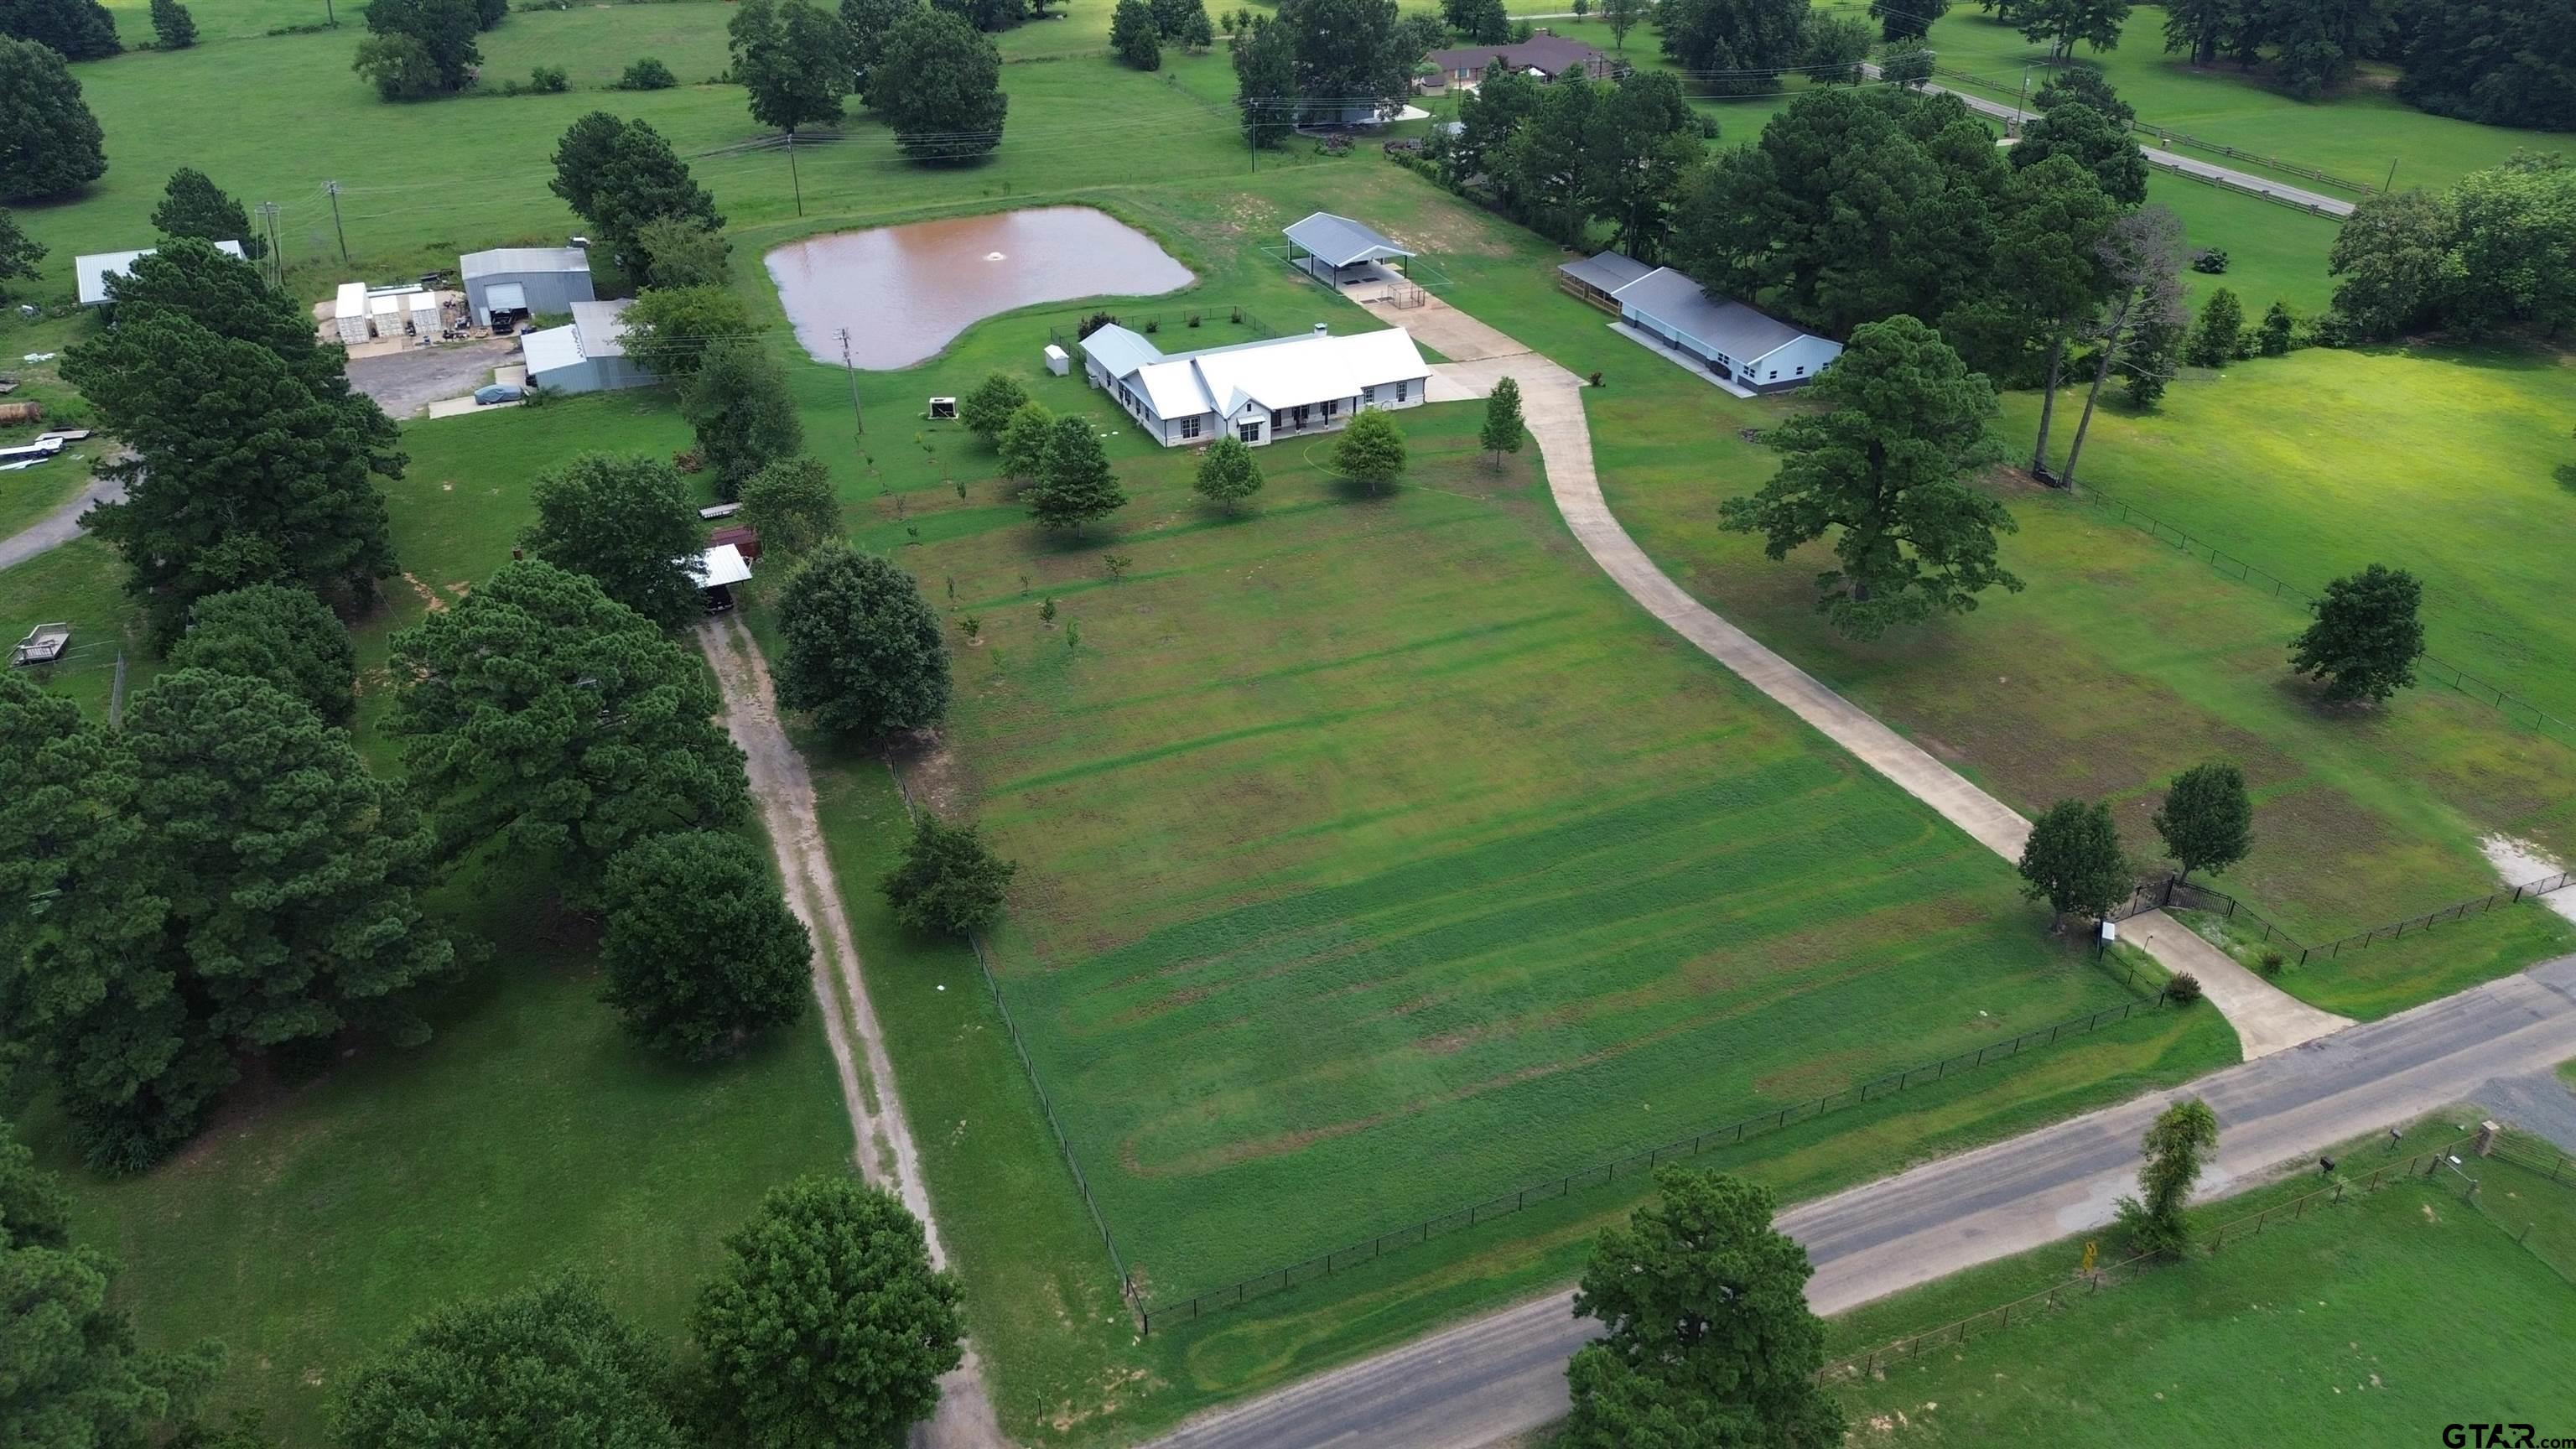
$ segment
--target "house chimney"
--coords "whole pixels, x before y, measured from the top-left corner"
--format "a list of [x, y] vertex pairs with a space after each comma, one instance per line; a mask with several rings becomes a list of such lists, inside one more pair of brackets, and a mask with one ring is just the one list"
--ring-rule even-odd
[[1326, 335], [1328, 330], [1327, 325], [1321, 322], [1315, 322], [1312, 327], [1313, 334], [1319, 336]]

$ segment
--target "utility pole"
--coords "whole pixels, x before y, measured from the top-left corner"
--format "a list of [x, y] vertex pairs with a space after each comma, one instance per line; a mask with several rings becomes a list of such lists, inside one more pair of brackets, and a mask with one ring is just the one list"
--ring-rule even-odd
[[324, 188], [329, 196], [334, 217], [335, 230], [344, 267], [350, 264], [339, 204], [340, 184], [335, 180], [325, 181]]
[[2397, 158], [2393, 157], [2383, 188], [2384, 193], [2392, 189], [2393, 185], [2394, 174], [2398, 164]]
[[272, 268], [278, 288], [283, 291], [283, 266], [282, 245], [278, 220], [280, 207], [275, 203], [263, 201], [255, 209], [260, 217], [264, 233], [268, 241]]
[[855, 433], [864, 436], [864, 425], [859, 392], [850, 347], [850, 335], [847, 328], [839, 328], [836, 333], [840, 343], [850, 387]]
[[325, 0], [326, 10], [326, 24], [336, 29], [336, 16], [333, 6], [333, 0]]
[[800, 218], [804, 215], [801, 200], [801, 183], [798, 179], [795, 157], [796, 132], [792, 128], [787, 134], [786, 148], [791, 172], [791, 184], [795, 197], [796, 213]]
[[2016, 104], [2014, 120], [2014, 133], [2017, 137], [2023, 118], [2023, 111], [2027, 100], [2028, 86], [2028, 71], [2026, 67], [2021, 75], [2020, 92]]

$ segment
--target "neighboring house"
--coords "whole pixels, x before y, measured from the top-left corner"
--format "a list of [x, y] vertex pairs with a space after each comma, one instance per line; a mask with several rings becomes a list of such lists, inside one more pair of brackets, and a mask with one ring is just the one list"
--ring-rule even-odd
[[[131, 266], [137, 259], [154, 254], [157, 248], [75, 256], [77, 296], [80, 306], [104, 305], [109, 302], [108, 279], [128, 276]], [[244, 258], [243, 245], [235, 239], [212, 243], [217, 249], [236, 258]]]
[[1400, 264], [1417, 255], [1359, 221], [1318, 211], [1282, 229], [1289, 242], [1289, 263], [1337, 287], [1350, 280], [1368, 280], [1384, 275], [1386, 269], [1379, 264], [1392, 260]]
[[628, 357], [622, 341], [626, 329], [621, 316], [632, 303], [626, 300], [602, 301], [583, 300], [571, 302], [572, 324], [527, 334], [520, 340], [530, 383], [553, 392], [578, 393], [646, 386], [657, 380]]
[[595, 299], [587, 252], [579, 248], [503, 248], [460, 256], [460, 272], [471, 317], [476, 326], [506, 328], [534, 315], [570, 312], [573, 303]]
[[1283, 436], [1334, 429], [1363, 409], [1412, 407], [1424, 402], [1430, 369], [1406, 330], [1388, 329], [1346, 336], [1328, 335], [1320, 324], [1309, 334], [1166, 355], [1137, 333], [1111, 323], [1092, 332], [1081, 343], [1087, 380], [1111, 394], [1147, 435], [1165, 446], [1200, 445], [1229, 434], [1255, 446]]
[[1455, 48], [1431, 51], [1425, 61], [1439, 70], [1441, 83], [1475, 85], [1493, 62], [1500, 61], [1507, 69], [1526, 72], [1542, 83], [1551, 83], [1567, 75], [1579, 73], [1593, 80], [1607, 79], [1614, 73], [1611, 61], [1596, 49], [1565, 37], [1542, 33], [1517, 44]]
[[1709, 295], [1695, 279], [1669, 268], [1658, 268], [1618, 288], [1613, 294], [1624, 322], [1659, 339], [1692, 358], [1719, 377], [1755, 392], [1773, 392], [1801, 386], [1839, 356], [1843, 345], [1806, 333], [1735, 301]]
[[1615, 298], [1620, 289], [1652, 273], [1656, 268], [1614, 251], [1605, 251], [1589, 258], [1559, 265], [1560, 288], [1591, 304], [1616, 314], [1621, 310]]

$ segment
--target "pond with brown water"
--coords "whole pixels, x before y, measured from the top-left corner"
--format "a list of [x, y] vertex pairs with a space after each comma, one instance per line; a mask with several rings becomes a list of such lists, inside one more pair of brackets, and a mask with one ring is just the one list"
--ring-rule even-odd
[[1097, 296], [1162, 294], [1190, 284], [1194, 275], [1145, 234], [1091, 207], [1053, 206], [815, 236], [771, 250], [763, 257], [800, 343], [818, 362], [842, 361], [841, 329], [848, 330], [850, 360], [859, 368], [891, 371], [931, 358], [974, 322], [1027, 305]]

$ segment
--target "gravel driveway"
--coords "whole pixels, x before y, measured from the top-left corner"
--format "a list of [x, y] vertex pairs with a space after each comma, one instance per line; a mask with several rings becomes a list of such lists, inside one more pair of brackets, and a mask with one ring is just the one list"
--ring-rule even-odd
[[490, 380], [494, 367], [516, 359], [519, 350], [515, 337], [478, 339], [349, 360], [347, 369], [352, 387], [376, 400], [388, 416], [400, 420], [420, 414], [431, 402], [467, 394]]

